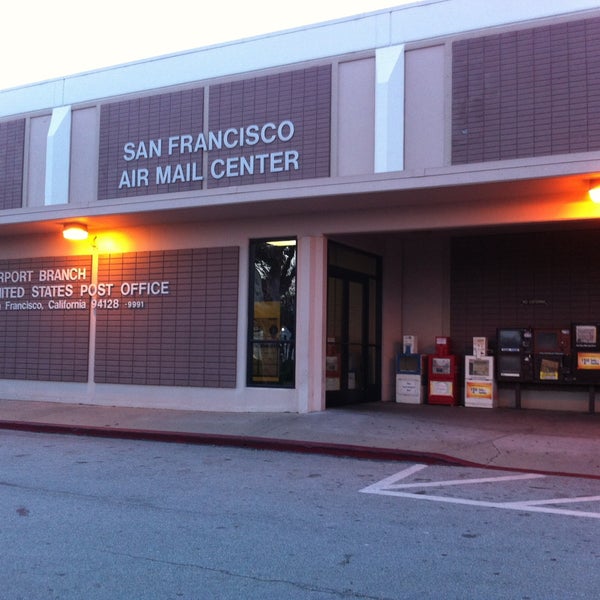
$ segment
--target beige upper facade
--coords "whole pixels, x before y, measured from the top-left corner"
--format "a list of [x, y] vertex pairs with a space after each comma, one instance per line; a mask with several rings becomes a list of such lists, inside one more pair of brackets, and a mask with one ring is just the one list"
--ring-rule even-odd
[[[473, 188], [455, 190], [456, 185], [480, 183], [492, 188], [502, 181], [512, 181], [517, 195], [529, 196], [528, 182], [539, 179], [555, 197], [565, 185], [568, 193], [583, 191], [581, 175], [593, 171], [598, 149], [571, 149], [567, 152], [516, 155], [500, 160], [453, 161], [453, 116], [458, 108], [453, 103], [453, 56], [456, 44], [468, 39], [503, 35], [595, 18], [594, 2], [548, 2], [533, 8], [505, 2], [487, 3], [485, 12], [478, 1], [452, 0], [427, 2], [309, 28], [65, 78], [0, 92], [0, 109], [6, 125], [22, 120], [23, 159], [20, 204], [2, 210], [0, 227], [6, 225], [50, 231], [50, 222], [73, 218], [101, 218], [105, 223], [131, 219], [135, 213], [157, 214], [198, 208], [217, 216], [233, 205], [257, 215], [264, 203], [302, 199], [333, 210], [360, 208], [369, 197], [369, 206], [374, 209], [415, 202], [421, 193], [433, 202], [472, 200]], [[331, 69], [329, 109], [331, 118], [325, 134], [330, 144], [326, 177], [314, 178], [308, 171], [295, 181], [246, 184], [232, 195], [230, 188], [239, 182], [233, 177], [226, 188], [211, 186], [207, 176], [201, 188], [174, 194], [160, 190], [152, 195], [150, 213], [148, 199], [119, 195], [116, 189], [99, 192], [102, 115], [105, 106], [184, 92], [201, 91], [207, 112], [211, 91], [231, 85], [322, 67]], [[176, 127], [164, 137], [210, 131], [208, 119], [199, 129], [196, 123], [186, 132]], [[259, 124], [253, 114], [246, 123], [260, 125], [287, 120], [267, 113]], [[150, 150], [151, 140], [131, 137], [136, 152]], [[267, 63], [264, 52], [277, 45], [279, 64]], [[242, 48], [246, 68], [231, 56]], [[294, 154], [284, 154], [280, 157], [294, 168]], [[555, 217], [568, 219], [573, 213], [562, 208]], [[134, 169], [136, 161], [127, 161], [126, 166]], [[462, 101], [478, 103], [474, 97]], [[506, 113], [492, 118], [507, 118]]]

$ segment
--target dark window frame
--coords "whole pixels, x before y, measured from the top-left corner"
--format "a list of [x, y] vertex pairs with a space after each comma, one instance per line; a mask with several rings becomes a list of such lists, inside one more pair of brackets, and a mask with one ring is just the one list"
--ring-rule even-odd
[[[249, 257], [247, 350], [247, 368], [246, 383], [248, 387], [260, 387], [294, 389], [296, 385], [296, 363], [295, 358], [297, 287], [297, 238], [292, 236], [252, 239], [249, 243]], [[256, 287], [257, 281], [257, 271], [256, 267], [257, 251], [261, 245], [266, 246], [271, 243], [289, 241], [293, 243], [281, 248], [295, 247], [293, 261], [293, 275], [290, 282], [294, 289], [291, 303], [287, 306], [289, 314], [281, 318], [281, 294], [278, 300], [265, 300], [265, 310], [269, 310], [269, 303], [280, 302], [279, 313], [271, 316], [274, 322], [270, 329], [266, 326], [270, 315], [257, 315]], [[265, 326], [256, 327], [256, 320], [261, 320]], [[270, 357], [265, 359], [263, 353]], [[260, 367], [263, 373], [257, 372]], [[268, 366], [263, 370], [264, 363]], [[274, 324], [277, 331], [272, 328]], [[260, 361], [261, 367], [257, 366]]]

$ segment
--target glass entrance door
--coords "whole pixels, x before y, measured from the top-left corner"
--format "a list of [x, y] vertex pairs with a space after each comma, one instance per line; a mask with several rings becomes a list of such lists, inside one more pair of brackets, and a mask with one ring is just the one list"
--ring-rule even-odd
[[374, 262], [373, 272], [354, 271], [336, 264], [329, 264], [328, 290], [326, 369], [327, 406], [335, 406], [345, 404], [379, 400], [381, 391], [380, 374], [380, 347], [379, 320], [380, 308], [378, 266], [378, 259], [371, 257]]

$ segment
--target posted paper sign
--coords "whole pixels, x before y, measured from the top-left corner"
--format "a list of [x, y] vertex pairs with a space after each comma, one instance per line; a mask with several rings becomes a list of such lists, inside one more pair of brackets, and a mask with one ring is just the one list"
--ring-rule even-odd
[[577, 368], [581, 370], [600, 370], [600, 353], [590, 353], [587, 352], [583, 353], [578, 353], [577, 362]]
[[467, 398], [493, 400], [493, 382], [476, 382], [466, 381], [466, 394]]

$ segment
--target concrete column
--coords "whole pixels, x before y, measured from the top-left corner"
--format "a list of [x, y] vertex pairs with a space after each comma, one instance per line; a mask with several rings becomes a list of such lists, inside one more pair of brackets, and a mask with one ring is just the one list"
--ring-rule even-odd
[[296, 385], [298, 397], [298, 412], [302, 413], [325, 410], [325, 368], [326, 303], [327, 293], [327, 240], [322, 236], [303, 236], [298, 239], [297, 258], [297, 277], [296, 360]]

